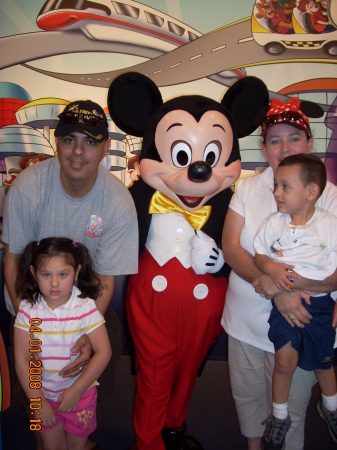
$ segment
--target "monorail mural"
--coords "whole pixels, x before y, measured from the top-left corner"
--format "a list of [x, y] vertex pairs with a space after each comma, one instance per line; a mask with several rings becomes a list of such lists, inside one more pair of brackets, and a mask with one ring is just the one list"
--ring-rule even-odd
[[[0, 168], [3, 184], [14, 179], [20, 171], [19, 159], [27, 154], [43, 154], [51, 158], [54, 154], [53, 130], [57, 122], [57, 113], [71, 100], [77, 98], [92, 98], [106, 108], [106, 92], [111, 79], [122, 70], [137, 70], [141, 67], [154, 80], [163, 73], [164, 56], [179, 54], [178, 62], [169, 66], [172, 72], [180, 70], [183, 77], [175, 83], [168, 77], [159, 85], [164, 99], [180, 94], [205, 94], [218, 100], [226, 88], [239, 78], [254, 74], [264, 80], [270, 90], [270, 95], [284, 98], [295, 95], [321, 104], [325, 112], [324, 117], [313, 123], [315, 138], [315, 152], [325, 160], [331, 181], [337, 182], [336, 102], [337, 80], [337, 0], [252, 0], [213, 2], [198, 0], [191, 2], [177, 1], [173, 2], [95, 0], [37, 0], [33, 2], [15, 0], [0, 4], [0, 38], [4, 57], [0, 64], [0, 94], [2, 106], [0, 116]], [[133, 182], [128, 162], [140, 153], [141, 141], [120, 131], [108, 116], [112, 144], [104, 164], [128, 186]], [[258, 131], [240, 141], [243, 170], [258, 171], [265, 163], [260, 148]], [[199, 62], [206, 55], [206, 40], [214, 57], [206, 67]], [[152, 62], [157, 62], [158, 69], [150, 69]], [[38, 114], [39, 121], [33, 117]]]

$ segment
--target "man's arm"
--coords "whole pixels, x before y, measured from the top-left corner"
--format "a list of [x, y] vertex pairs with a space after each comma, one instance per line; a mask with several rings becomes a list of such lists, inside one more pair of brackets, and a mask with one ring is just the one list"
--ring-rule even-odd
[[95, 273], [100, 281], [101, 285], [100, 293], [96, 301], [96, 306], [103, 316], [108, 308], [110, 304], [114, 291], [115, 287], [115, 276], [111, 275], [102, 275]]
[[4, 244], [5, 251], [4, 260], [4, 273], [5, 283], [16, 315], [18, 311], [21, 299], [17, 297], [15, 287], [15, 282], [17, 274], [17, 263], [20, 256], [19, 254], [10, 253], [8, 244]]
[[[88, 363], [92, 355], [93, 350], [88, 336], [82, 335], [71, 350], [73, 353], [81, 352], [77, 359], [70, 364], [66, 366], [60, 371], [59, 375], [65, 377], [73, 377], [79, 374]], [[101, 288], [99, 296], [96, 300], [96, 306], [103, 316], [104, 315], [111, 301], [114, 292], [115, 284], [115, 276], [109, 275], [101, 275], [96, 273], [101, 283]]]

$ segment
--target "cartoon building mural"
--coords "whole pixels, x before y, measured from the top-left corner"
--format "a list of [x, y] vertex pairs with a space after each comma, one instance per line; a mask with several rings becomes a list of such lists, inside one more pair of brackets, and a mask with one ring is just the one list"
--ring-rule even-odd
[[[180, 93], [190, 94], [204, 92], [218, 100], [224, 86], [230, 86], [236, 79], [251, 75], [259, 76], [268, 86], [271, 98], [297, 95], [301, 98], [318, 102], [329, 116], [318, 120], [313, 126], [315, 133], [315, 151], [324, 159], [332, 178], [336, 161], [334, 156], [335, 137], [330, 125], [337, 88], [336, 70], [337, 54], [337, 25], [336, 0], [297, 0], [289, 1], [245, 0], [234, 5], [230, 2], [213, 2], [211, 7], [201, 0], [195, 10], [184, 2], [134, 1], [130, 0], [118, 1], [102, 0], [94, 2], [39, 0], [32, 3], [16, 0], [11, 5], [1, 5], [2, 13], [1, 42], [5, 52], [1, 63], [0, 83], [2, 104], [11, 99], [13, 113], [1, 112], [1, 126], [8, 125], [8, 114], [12, 114], [10, 121], [32, 127], [40, 131], [53, 146], [53, 120], [57, 119], [56, 109], [53, 117], [46, 115], [42, 121], [33, 119], [30, 115], [42, 111], [47, 98], [62, 99], [66, 102], [76, 98], [92, 98], [106, 108], [106, 91], [113, 78], [126, 70], [135, 70], [147, 75], [159, 86], [165, 99]], [[112, 140], [111, 148], [104, 164], [128, 186], [131, 182], [127, 161], [138, 153], [140, 141], [119, 131], [108, 116]], [[241, 140], [242, 170], [256, 170], [265, 164], [261, 151], [257, 133]], [[27, 44], [25, 52], [20, 44], [23, 38]]]

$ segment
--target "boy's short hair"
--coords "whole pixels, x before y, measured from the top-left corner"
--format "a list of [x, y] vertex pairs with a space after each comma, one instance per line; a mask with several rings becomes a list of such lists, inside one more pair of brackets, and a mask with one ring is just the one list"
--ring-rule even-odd
[[300, 166], [300, 177], [304, 187], [311, 183], [317, 184], [319, 188], [319, 194], [317, 198], [318, 199], [324, 191], [327, 181], [327, 177], [326, 168], [324, 164], [320, 158], [314, 155], [310, 154], [296, 154], [287, 157], [280, 162], [278, 167], [284, 167], [297, 165]]

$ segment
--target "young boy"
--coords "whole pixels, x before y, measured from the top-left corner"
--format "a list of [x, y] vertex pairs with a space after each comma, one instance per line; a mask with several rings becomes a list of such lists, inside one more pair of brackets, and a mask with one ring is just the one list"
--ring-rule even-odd
[[[323, 280], [335, 271], [337, 263], [337, 218], [328, 212], [314, 206], [325, 187], [327, 178], [324, 163], [313, 155], [299, 154], [290, 156], [281, 161], [276, 171], [274, 196], [279, 210], [267, 218], [258, 232], [254, 242], [256, 266], [264, 273], [268, 274], [279, 289], [292, 291], [291, 285], [294, 279], [298, 278], [297, 274], [317, 280]], [[291, 425], [287, 404], [293, 374], [297, 366], [309, 371], [314, 370], [322, 392], [322, 398], [317, 407], [320, 415], [327, 422], [331, 436], [337, 443], [337, 394], [336, 381], [333, 365], [333, 348], [335, 340], [335, 331], [332, 326], [332, 318], [335, 304], [329, 293], [322, 293], [311, 297], [303, 303], [313, 317], [309, 325], [300, 328], [290, 324], [295, 317], [292, 313], [286, 321], [274, 305], [269, 318], [270, 329], [268, 335], [275, 348], [275, 365], [272, 382], [273, 414], [267, 421], [262, 445], [262, 449], [283, 448], [286, 433]]]

